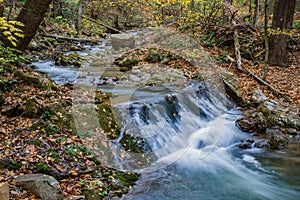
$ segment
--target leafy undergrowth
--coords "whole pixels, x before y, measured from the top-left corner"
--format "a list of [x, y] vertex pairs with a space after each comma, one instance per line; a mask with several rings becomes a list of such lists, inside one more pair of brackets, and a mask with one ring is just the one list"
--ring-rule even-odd
[[[39, 199], [28, 192], [16, 187], [13, 182], [13, 178], [18, 175], [34, 173], [42, 173], [54, 176], [60, 183], [65, 198], [75, 195], [80, 195], [88, 191], [94, 191], [101, 198], [108, 196], [120, 196], [128, 190], [134, 183], [130, 181], [130, 185], [123, 184], [120, 178], [120, 173], [113, 169], [103, 166], [95, 157], [92, 151], [84, 145], [84, 140], [76, 131], [71, 113], [72, 98], [67, 95], [70, 89], [63, 86], [58, 86], [44, 76], [26, 67], [19, 68], [5, 66], [0, 74], [0, 113], [1, 117], [0, 122], [0, 182], [8, 182], [10, 185], [10, 193], [11, 199]], [[124, 173], [126, 175], [136, 180], [138, 175], [131, 173]]]

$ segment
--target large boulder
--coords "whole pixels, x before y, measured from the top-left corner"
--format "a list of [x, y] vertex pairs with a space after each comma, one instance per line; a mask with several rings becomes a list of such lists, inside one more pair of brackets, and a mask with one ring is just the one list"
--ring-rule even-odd
[[56, 179], [51, 176], [46, 175], [42, 174], [26, 174], [28, 175], [23, 175], [16, 177], [14, 181], [15, 181], [16, 185], [21, 187], [26, 190], [28, 190], [43, 200], [62, 200], [63, 196], [59, 183]]
[[117, 50], [123, 48], [127, 47], [130, 48], [134, 48], [135, 44], [135, 41], [132, 35], [130, 34], [122, 33], [124, 34], [112, 34], [111, 39], [111, 41], [113, 49]]

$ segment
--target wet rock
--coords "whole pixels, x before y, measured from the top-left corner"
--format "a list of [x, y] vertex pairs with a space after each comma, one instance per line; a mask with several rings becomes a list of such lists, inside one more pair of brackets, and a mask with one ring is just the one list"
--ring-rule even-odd
[[293, 128], [289, 128], [286, 130], [286, 134], [293, 135], [297, 135], [298, 133], [297, 129]]
[[239, 148], [242, 149], [251, 149], [252, 145], [253, 144], [248, 142], [244, 142], [240, 144], [239, 143]]
[[253, 93], [252, 100], [259, 103], [263, 102], [267, 100], [267, 98], [260, 89], [256, 88]]
[[242, 140], [240, 144], [239, 143], [239, 148], [243, 149], [260, 148], [270, 148], [270, 145], [268, 140], [262, 139], [256, 139], [250, 138], [245, 141], [246, 140]]
[[0, 183], [0, 200], [7, 200], [11, 199], [9, 197], [9, 184], [5, 182], [4, 183]]
[[22, 175], [15, 178], [14, 180], [17, 186], [19, 186], [26, 190], [28, 190], [34, 194], [42, 199], [47, 200], [62, 200], [63, 198], [62, 192], [59, 183], [56, 179], [51, 176], [46, 175], [42, 174], [28, 174], [26, 175]]
[[272, 149], [279, 149], [285, 147], [287, 145], [288, 141], [282, 134], [283, 134], [283, 132], [282, 128], [278, 127], [279, 128], [267, 128], [266, 131], [266, 135], [267, 133], [270, 137], [269, 142], [271, 150]]
[[268, 140], [262, 139], [260, 140], [255, 141], [254, 146], [256, 148], [270, 148], [270, 144]]
[[242, 131], [247, 132], [254, 132], [255, 130], [255, 125], [254, 121], [248, 118], [238, 118], [236, 122], [238, 126]]
[[238, 106], [245, 107], [249, 105], [249, 103], [243, 96], [239, 90], [237, 86], [238, 84], [238, 79], [231, 73], [225, 70], [223, 70], [220, 74], [222, 77], [224, 84], [226, 93]]
[[112, 34], [111, 37], [111, 41], [113, 49], [117, 50], [119, 49], [128, 47], [129, 48], [134, 48], [135, 46], [135, 41], [132, 35], [131, 34], [127, 34], [123, 33], [124, 34]]
[[287, 140], [280, 134], [273, 134], [270, 139], [270, 148], [273, 149], [280, 149], [286, 146], [287, 144]]

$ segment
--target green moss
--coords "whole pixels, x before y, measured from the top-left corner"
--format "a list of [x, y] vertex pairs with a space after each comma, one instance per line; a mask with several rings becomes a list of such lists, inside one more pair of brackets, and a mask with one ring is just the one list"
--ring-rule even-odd
[[50, 169], [47, 164], [42, 162], [38, 162], [36, 165], [36, 168], [38, 172], [44, 173], [48, 173], [50, 170]]
[[73, 54], [66, 55], [62, 54], [57, 56], [55, 59], [55, 64], [65, 66], [69, 66], [80, 67], [82, 64], [82, 59], [77, 53], [73, 53]]
[[146, 60], [151, 63], [156, 63], [161, 61], [161, 58], [159, 54], [157, 49], [155, 48], [151, 48], [148, 50], [148, 54]]
[[90, 149], [85, 146], [81, 146], [72, 144], [65, 146], [64, 147], [66, 154], [74, 156], [74, 155], [81, 154], [90, 155], [91, 153]]
[[0, 169], [3, 169], [16, 170], [22, 167], [22, 164], [18, 161], [15, 160], [11, 158], [0, 158]]
[[286, 146], [287, 142], [285, 138], [282, 135], [278, 134], [273, 134], [270, 139], [270, 148], [273, 149], [279, 149], [285, 146]]
[[96, 91], [95, 94], [95, 104], [100, 104], [104, 102], [106, 102], [110, 100], [112, 96], [112, 93], [106, 92], [104, 92], [100, 90], [101, 91]]
[[40, 146], [41, 145], [41, 141], [40, 140], [34, 139], [35, 140], [31, 140], [26, 143], [28, 144], [31, 145], [29, 144], [36, 146]]
[[54, 150], [50, 149], [52, 150], [48, 150], [48, 156], [54, 158], [56, 163], [57, 161], [58, 163], [59, 157], [58, 153]]
[[144, 153], [145, 151], [145, 139], [140, 137], [134, 137], [130, 135], [126, 134], [125, 134], [120, 141], [121, 144], [126, 151], [129, 151], [135, 153]]
[[127, 172], [117, 171], [115, 174], [115, 176], [117, 179], [121, 181], [124, 186], [129, 187], [133, 186], [138, 179], [139, 178], [139, 174], [132, 172]]
[[98, 105], [97, 109], [98, 111], [98, 117], [101, 128], [105, 131], [110, 139], [115, 139], [119, 136], [121, 128], [121, 117], [118, 111], [112, 107], [112, 106], [105, 103]]

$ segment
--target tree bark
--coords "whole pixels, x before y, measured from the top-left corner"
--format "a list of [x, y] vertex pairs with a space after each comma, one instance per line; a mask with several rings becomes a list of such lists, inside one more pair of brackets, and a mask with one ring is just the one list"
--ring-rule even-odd
[[253, 26], [256, 26], [258, 22], [259, 18], [260, 3], [260, 0], [255, 0], [255, 8], [253, 20]]
[[40, 24], [44, 18], [44, 15], [48, 8], [52, 0], [26, 0], [25, 4], [21, 10], [16, 20], [21, 22], [25, 25], [21, 28], [23, 32], [24, 36], [24, 37], [19, 39], [17, 43], [17, 49], [21, 51], [25, 51], [30, 42], [35, 35], [38, 29]]
[[77, 16], [76, 27], [77, 35], [80, 35], [81, 30], [82, 26], [82, 18], [83, 4], [83, 0], [79, 0], [77, 7], [78, 9]]
[[286, 33], [291, 29], [293, 20], [293, 16], [295, 11], [295, 8], [296, 0], [276, 0], [275, 3], [273, 16], [272, 29], [276, 31], [279, 31], [279, 33], [272, 34], [270, 37], [269, 48], [269, 64], [272, 65], [276, 65], [285, 67], [286, 66], [287, 54], [287, 49], [286, 49], [288, 37]]
[[264, 30], [265, 34], [264, 38], [265, 46], [265, 52], [264, 65], [264, 69], [263, 80], [266, 81], [267, 81], [268, 71], [268, 61], [269, 51], [268, 34], [268, 12], [269, 0], [265, 0], [264, 11], [265, 16], [264, 21]]
[[0, 17], [3, 17], [4, 11], [4, 2], [0, 2]]

